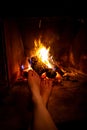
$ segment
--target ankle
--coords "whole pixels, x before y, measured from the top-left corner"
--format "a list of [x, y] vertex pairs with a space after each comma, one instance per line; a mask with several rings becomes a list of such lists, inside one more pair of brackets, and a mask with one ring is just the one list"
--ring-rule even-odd
[[32, 95], [32, 100], [34, 104], [34, 105], [38, 105], [42, 103], [42, 97], [40, 95], [34, 94], [36, 95]]

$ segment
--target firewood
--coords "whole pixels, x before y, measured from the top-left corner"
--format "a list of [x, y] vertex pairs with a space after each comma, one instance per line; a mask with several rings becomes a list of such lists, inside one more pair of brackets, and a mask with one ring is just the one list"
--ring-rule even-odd
[[62, 77], [64, 74], [64, 73], [56, 64], [55, 67], [55, 71], [58, 72]]
[[54, 71], [54, 70], [49, 68], [49, 69], [46, 70], [46, 76], [49, 78], [55, 78], [56, 76], [56, 71]]
[[29, 64], [30, 62], [31, 66], [33, 69], [34, 70], [41, 76], [44, 72], [46, 72], [46, 76], [50, 78], [54, 78], [56, 75], [56, 71], [52, 70], [54, 69], [47, 68], [49, 67], [37, 58], [39, 57], [34, 56], [36, 57], [31, 57], [31, 59], [29, 59]]
[[47, 72], [45, 71], [49, 68], [35, 56], [36, 57], [31, 57], [31, 59], [29, 59], [29, 64], [30, 62], [31, 66], [33, 69], [34, 70], [41, 76], [42, 73]]

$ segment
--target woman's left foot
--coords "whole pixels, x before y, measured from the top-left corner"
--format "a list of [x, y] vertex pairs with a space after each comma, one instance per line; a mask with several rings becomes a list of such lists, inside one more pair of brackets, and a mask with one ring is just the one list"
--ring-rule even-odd
[[40, 91], [41, 89], [41, 95], [44, 105], [46, 106], [48, 102], [49, 98], [51, 94], [53, 86], [52, 88], [52, 80], [50, 79], [42, 79], [41, 82], [41, 86]]

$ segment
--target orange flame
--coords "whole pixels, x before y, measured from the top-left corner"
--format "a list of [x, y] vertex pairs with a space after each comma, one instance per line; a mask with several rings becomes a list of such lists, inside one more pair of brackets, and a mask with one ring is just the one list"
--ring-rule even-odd
[[34, 41], [35, 47], [34, 55], [38, 57], [40, 61], [41, 61], [45, 64], [50, 68], [53, 68], [53, 64], [50, 62], [54, 61], [52, 60], [52, 56], [50, 56], [49, 50], [50, 52], [50, 47], [47, 48], [42, 44], [40, 39], [38, 40], [36, 40]]

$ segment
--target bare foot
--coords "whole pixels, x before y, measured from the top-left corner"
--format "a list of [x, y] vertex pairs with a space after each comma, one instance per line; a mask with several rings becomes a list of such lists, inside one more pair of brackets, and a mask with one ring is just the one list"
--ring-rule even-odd
[[28, 75], [28, 82], [30, 90], [31, 90], [32, 96], [33, 101], [36, 102], [40, 99], [38, 98], [41, 98], [40, 91], [40, 84], [41, 80], [39, 76], [35, 71], [31, 70], [29, 70]]
[[33, 70], [29, 70], [28, 75], [28, 79], [29, 87], [31, 91], [32, 95], [32, 98], [35, 104], [36, 102], [36, 105], [39, 101], [43, 102], [43, 103], [46, 107], [49, 99], [49, 97], [50, 96], [52, 89], [52, 79], [49, 79], [45, 78], [41, 80], [41, 79], [38, 74], [34, 71]]
[[46, 106], [48, 102], [49, 98], [51, 94], [53, 86], [52, 88], [52, 80], [50, 79], [42, 79], [41, 82], [41, 88], [40, 92], [41, 90], [41, 95], [44, 105]]

